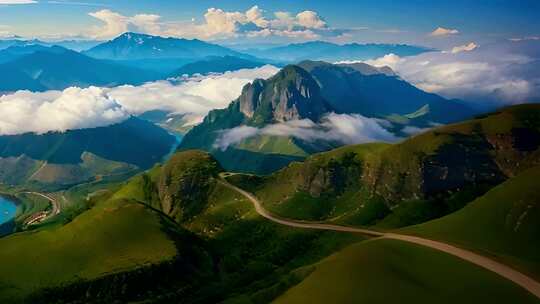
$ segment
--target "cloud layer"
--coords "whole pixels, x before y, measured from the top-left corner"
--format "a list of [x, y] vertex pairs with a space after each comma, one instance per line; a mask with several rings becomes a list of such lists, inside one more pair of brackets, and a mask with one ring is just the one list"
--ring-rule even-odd
[[262, 128], [256, 128], [248, 126], [241, 126], [223, 131], [214, 143], [214, 147], [225, 150], [230, 146], [252, 137], [262, 135], [294, 137], [308, 142], [319, 141], [335, 142], [342, 144], [356, 144], [360, 143], [382, 141], [389, 143], [400, 139], [382, 127], [387, 122], [379, 119], [369, 118], [356, 114], [351, 115], [330, 113], [323, 118], [320, 123], [316, 123], [308, 119], [287, 121], [287, 122], [269, 125]]
[[527, 102], [540, 102], [540, 40], [528, 39], [513, 39], [485, 45], [480, 47], [474, 42], [454, 47], [449, 50], [426, 53], [416, 56], [402, 58], [394, 54], [388, 54], [380, 58], [363, 62], [379, 67], [388, 65], [403, 79], [426, 91], [437, 93], [449, 98], [458, 98], [473, 102], [477, 105], [488, 107]]
[[86, 89], [76, 88], [69, 88], [63, 91], [52, 91], [41, 93], [34, 93], [27, 91], [21, 91], [0, 97], [0, 135], [11, 135], [29, 132], [42, 133], [103, 126], [120, 122], [131, 116], [154, 110], [161, 110], [186, 115], [189, 124], [198, 123], [212, 109], [226, 107], [231, 101], [239, 96], [244, 85], [256, 78], [268, 78], [279, 70], [275, 67], [269, 65], [254, 69], [246, 69], [205, 77], [186, 79], [179, 81], [161, 81], [148, 83], [140, 86], [123, 86], [112, 88], [103, 88], [91, 87]]
[[90, 13], [89, 15], [101, 21], [101, 25], [93, 27], [89, 35], [96, 39], [109, 39], [128, 31], [135, 31], [155, 35], [212, 40], [242, 37], [266, 37], [272, 35], [294, 38], [313, 39], [326, 35], [339, 35], [344, 32], [329, 28], [326, 22], [317, 12], [306, 10], [296, 14], [281, 11], [275, 12], [270, 17], [266, 17], [265, 12], [256, 5], [244, 12], [236, 11], [227, 11], [217, 8], [209, 8], [204, 15], [202, 22], [196, 22], [195, 18], [190, 21], [180, 22], [164, 22], [159, 15], [151, 14], [138, 14], [131, 16], [125, 16], [113, 11], [106, 9]]

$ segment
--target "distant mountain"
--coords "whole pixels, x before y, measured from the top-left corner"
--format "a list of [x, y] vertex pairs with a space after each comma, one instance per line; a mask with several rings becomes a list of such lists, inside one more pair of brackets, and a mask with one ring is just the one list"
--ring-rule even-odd
[[294, 120], [308, 119], [318, 123], [322, 117], [331, 112], [342, 114], [360, 114], [364, 116], [384, 119], [388, 121], [387, 129], [398, 134], [407, 126], [430, 127], [437, 123], [447, 123], [470, 117], [474, 114], [471, 109], [455, 101], [447, 100], [439, 96], [422, 91], [395, 76], [391, 70], [376, 68], [364, 65], [337, 65], [321, 62], [306, 61], [298, 65], [290, 65], [268, 80], [256, 80], [243, 88], [242, 94], [225, 109], [211, 111], [201, 124], [188, 131], [179, 149], [203, 149], [210, 152], [229, 170], [268, 173], [285, 165], [289, 162], [300, 159], [310, 154], [338, 147], [340, 143], [321, 140], [310, 142], [291, 137], [260, 135], [243, 140], [239, 143], [223, 151], [215, 147], [216, 140], [223, 130], [241, 126], [258, 127]]
[[236, 56], [241, 57], [245, 56], [240, 53], [221, 46], [205, 42], [195, 39], [191, 40], [174, 38], [168, 38], [128, 32], [123, 34], [116, 38], [98, 45], [84, 52], [85, 55], [100, 59], [123, 60], [157, 59], [178, 58], [204, 58], [210, 56]]
[[15, 46], [28, 46], [35, 45], [48, 46], [52, 46], [56, 45], [59, 46], [76, 51], [80, 51], [88, 49], [97, 45], [101, 43], [101, 41], [89, 40], [72, 40], [48, 41], [44, 41], [37, 39], [29, 40], [25, 40], [24, 38], [16, 36], [10, 39], [4, 39], [0, 40], [0, 50], [10, 47]]
[[[0, 91], [13, 91], [26, 89], [36, 91], [55, 89], [64, 89], [71, 86], [87, 87], [91, 85], [102, 86], [115, 86], [125, 84], [140, 84], [150, 80], [159, 79], [160, 74], [136, 68], [128, 67], [105, 61], [92, 58], [58, 46], [44, 47], [33, 45], [20, 48], [10, 48], [2, 52], [16, 51], [12, 54], [16, 59], [0, 65]], [[27, 51], [28, 55], [22, 56]]]
[[23, 46], [38, 45], [46, 46], [50, 45], [46, 42], [39, 40], [36, 39], [32, 40], [26, 40], [21, 37], [14, 37], [11, 39], [1, 39], [0, 42], [0, 50], [8, 48], [14, 46]]
[[406, 120], [410, 119], [413, 113], [424, 107], [428, 108], [427, 113], [422, 113], [422, 117], [415, 117], [418, 123], [423, 121], [423, 126], [427, 126], [430, 122], [445, 123], [459, 121], [471, 117], [472, 110], [459, 101], [450, 101], [435, 94], [425, 92], [399, 78], [387, 67], [378, 69], [365, 64], [345, 64], [335, 65], [324, 62], [304, 61], [297, 65], [309, 72], [321, 87], [322, 95], [337, 113], [356, 113], [371, 117], [377, 117], [400, 116]]
[[241, 58], [232, 56], [228, 56], [218, 57], [213, 56], [202, 60], [186, 64], [180, 68], [171, 73], [170, 77], [176, 77], [184, 75], [202, 74], [215, 73], [220, 73], [242, 69], [250, 69], [259, 67], [264, 65], [266, 63]]
[[104, 127], [85, 129], [72, 130], [64, 132], [51, 132], [41, 135], [30, 133], [18, 135], [0, 136], [0, 181], [9, 184], [33, 184], [54, 186], [74, 184], [88, 180], [98, 175], [123, 174], [147, 168], [160, 161], [168, 153], [175, 142], [175, 138], [162, 129], [146, 121], [135, 118], [130, 118], [124, 122]]
[[248, 49], [243, 52], [261, 58], [290, 62], [298, 62], [304, 60], [320, 60], [332, 62], [347, 60], [366, 60], [381, 57], [389, 53], [393, 53], [399, 56], [408, 56], [417, 55], [421, 53], [432, 51], [432, 49], [423, 47], [400, 44], [360, 44], [356, 43], [340, 45], [321, 41], [316, 41], [312, 42], [308, 42], [264, 49]]
[[21, 57], [32, 54], [36, 52], [48, 52], [60, 54], [66, 51], [66, 49], [59, 47], [50, 47], [39, 44], [31, 44], [29, 45], [14, 45], [0, 51], [0, 64], [15, 60]]

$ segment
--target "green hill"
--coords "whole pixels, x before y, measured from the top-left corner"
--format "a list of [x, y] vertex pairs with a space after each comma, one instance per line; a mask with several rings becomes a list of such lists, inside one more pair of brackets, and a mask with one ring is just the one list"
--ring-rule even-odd
[[387, 228], [411, 225], [448, 214], [459, 209], [492, 187], [540, 163], [540, 105], [523, 105], [508, 108], [474, 120], [437, 128], [394, 145], [382, 144], [367, 144], [343, 147], [332, 151], [313, 155], [301, 163], [294, 163], [265, 178], [235, 177], [236, 182], [244, 186], [248, 185], [262, 200], [268, 209], [282, 216], [312, 220], [331, 220], [360, 225], [377, 225]]
[[497, 257], [508, 263], [518, 266], [524, 271], [540, 277], [540, 247], [537, 243], [540, 233], [540, 194], [538, 190], [540, 175], [540, 167], [535, 167], [520, 174], [497, 186], [462, 209], [445, 217], [416, 226], [405, 228], [404, 232], [423, 236], [429, 238], [443, 240], [480, 251]]
[[303, 281], [278, 298], [274, 303], [434, 303], [477, 303], [481, 302], [506, 303], [537, 303], [537, 298], [522, 291], [519, 287], [497, 275], [452, 256], [429, 249], [397, 241], [387, 240], [373, 240], [352, 245], [302, 271], [310, 273]]
[[175, 142], [175, 138], [164, 130], [148, 122], [135, 118], [131, 118], [123, 122], [108, 126], [88, 129], [70, 130], [63, 132], [51, 132], [44, 134], [29, 133], [18, 135], [8, 135], [0, 136], [0, 181], [14, 185], [26, 184], [30, 186], [45, 187], [61, 187], [87, 181], [99, 175], [108, 175], [123, 174], [149, 168], [155, 163], [161, 161]]
[[[15, 303], [27, 296], [35, 296], [33, 303], [47, 302], [47, 288], [60, 288], [68, 285], [79, 284], [83, 287], [86, 282], [101, 279], [111, 282], [123, 282], [127, 289], [96, 290], [88, 289], [88, 296], [102, 296], [129, 297], [139, 294], [140, 290], [129, 289], [137, 286], [138, 274], [156, 281], [155, 287], [164, 282], [160, 274], [160, 265], [175, 264], [179, 270], [185, 271], [182, 275], [186, 281], [192, 276], [196, 276], [208, 270], [208, 261], [204, 249], [200, 248], [195, 237], [173, 225], [168, 220], [158, 213], [133, 201], [102, 197], [98, 204], [64, 226], [35, 232], [20, 233], [0, 239], [1, 252], [0, 257], [3, 261], [0, 265], [0, 301], [7, 303]], [[135, 274], [130, 277], [121, 274], [135, 270]], [[69, 292], [64, 295], [69, 299]]]

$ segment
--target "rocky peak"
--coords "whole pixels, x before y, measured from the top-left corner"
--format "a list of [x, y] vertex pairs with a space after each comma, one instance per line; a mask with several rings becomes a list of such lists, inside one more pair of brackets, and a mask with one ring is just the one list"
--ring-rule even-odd
[[244, 115], [258, 123], [281, 122], [291, 120], [308, 118], [315, 121], [319, 119], [322, 115], [330, 110], [326, 102], [322, 97], [320, 93], [320, 88], [316, 82], [308, 72], [297, 66], [291, 65], [282, 69], [278, 74], [267, 80], [256, 80], [252, 83], [245, 86], [239, 99], [240, 106], [240, 110]]

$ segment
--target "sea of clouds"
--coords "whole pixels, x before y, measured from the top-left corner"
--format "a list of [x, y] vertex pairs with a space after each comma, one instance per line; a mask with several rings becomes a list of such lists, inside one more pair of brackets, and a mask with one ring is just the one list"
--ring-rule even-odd
[[330, 113], [322, 118], [320, 122], [316, 123], [309, 119], [293, 120], [281, 123], [273, 124], [268, 125], [262, 128], [257, 128], [249, 126], [241, 126], [230, 129], [223, 130], [213, 146], [223, 150], [246, 139], [260, 135], [281, 136], [293, 137], [308, 142], [319, 141], [319, 140], [344, 144], [356, 144], [370, 142], [393, 142], [401, 139], [384, 128], [389, 123], [385, 120], [365, 117], [357, 114], [342, 114]]
[[401, 78], [426, 91], [436, 93], [445, 97], [462, 99], [480, 108], [491, 108], [511, 104], [534, 102], [540, 102], [540, 39], [536, 37], [504, 40], [486, 45], [479, 45], [473, 42], [462, 45], [455, 46], [446, 50], [431, 52], [409, 57], [400, 57], [394, 54], [390, 54], [371, 60], [361, 61], [378, 67], [385, 66], [391, 67]]
[[172, 80], [166, 80], [146, 83], [140, 86], [132, 86], [128, 85], [110, 88], [101, 88], [97, 87], [81, 88], [73, 87], [60, 91], [35, 92], [25, 91], [18, 91], [12, 94], [0, 96], [0, 135], [12, 135], [32, 132], [40, 134], [52, 131], [64, 131], [72, 129], [80, 129], [104, 126], [120, 122], [128, 118], [132, 115], [138, 115], [148, 111], [160, 110], [183, 115], [188, 119], [187, 124], [198, 124], [208, 112], [213, 109], [227, 107], [229, 103], [240, 95], [243, 86], [257, 78], [266, 79], [277, 73], [278, 69], [270, 64], [262, 67], [253, 69], [244, 69], [226, 73], [186, 79], [182, 81]]

